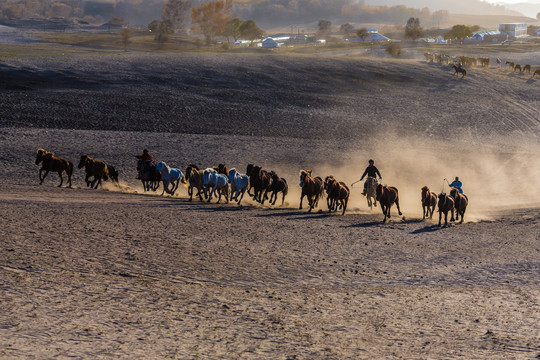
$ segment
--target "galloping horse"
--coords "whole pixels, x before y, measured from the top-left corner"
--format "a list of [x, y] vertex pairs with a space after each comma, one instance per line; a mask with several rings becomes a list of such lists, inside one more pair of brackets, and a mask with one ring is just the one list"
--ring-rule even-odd
[[342, 215], [346, 214], [345, 213], [349, 198], [350, 192], [349, 188], [342, 182], [338, 182], [335, 178], [331, 176], [326, 176], [324, 183], [324, 187], [327, 192], [327, 204], [329, 209], [329, 213], [333, 211], [337, 211], [339, 203], [339, 207], [343, 209]]
[[[246, 173], [249, 177], [250, 181], [250, 188], [254, 189], [253, 199], [258, 202], [263, 203], [265, 199], [268, 199], [267, 194], [271, 184], [272, 179], [269, 173], [261, 168], [260, 166], [255, 166], [252, 164], [248, 164]], [[250, 194], [248, 189], [248, 194]]]
[[[71, 188], [71, 178], [73, 171], [74, 166], [72, 162], [64, 159], [55, 157], [53, 152], [48, 152], [41, 148], [37, 150], [35, 163], [37, 166], [41, 162], [43, 162], [41, 167], [39, 171], [40, 185], [42, 184], [49, 171], [57, 172], [59, 176], [61, 181], [58, 187], [61, 187], [63, 183], [63, 178], [62, 173], [65, 171], [68, 177], [67, 181], [69, 185], [67, 186]], [[45, 173], [42, 177], [42, 171], [45, 170]]]
[[[184, 184], [187, 184], [185, 177], [181, 170], [176, 168], [172, 168], [168, 166], [165, 162], [159, 162], [157, 165], [156, 170], [160, 172], [163, 183], [163, 190], [161, 196], [166, 192], [174, 196], [175, 192], [178, 188], [180, 181]], [[168, 187], [171, 182], [173, 188], [169, 191]]]
[[[232, 168], [229, 172], [228, 180], [231, 185], [230, 199], [233, 200], [233, 199], [237, 201], [239, 206], [249, 185], [249, 177], [245, 174], [238, 173], [236, 169]], [[240, 200], [237, 198], [241, 194]]]
[[219, 192], [218, 204], [220, 201], [223, 193], [228, 204], [229, 201], [229, 185], [227, 177], [223, 174], [218, 174], [217, 171], [212, 168], [208, 168], [203, 171], [204, 185], [205, 197], [207, 196], [207, 192], [209, 192], [208, 197], [208, 202], [210, 202], [214, 193]]
[[461, 68], [460, 70], [456, 64], [452, 64], [454, 65], [452, 66], [455, 71], [455, 75], [458, 76], [460, 72], [462, 74], [462, 78], [464, 78], [465, 77], [467, 73], [465, 69]]
[[139, 160], [138, 166], [137, 168], [139, 171], [141, 182], [142, 182], [144, 191], [148, 191], [150, 190], [155, 191], [159, 188], [161, 180], [161, 173], [155, 168], [157, 167], [155, 163], [150, 161], [145, 161]]
[[301, 170], [299, 176], [300, 174], [300, 186], [302, 190], [299, 209], [302, 209], [302, 202], [305, 195], [308, 199], [309, 207], [309, 212], [311, 212], [313, 208], [317, 206], [319, 198], [323, 196], [324, 184], [322, 178], [318, 177], [312, 178], [312, 170]]
[[109, 177], [113, 184], [117, 185], [118, 187], [119, 183], [119, 173], [115, 168], [114, 166], [107, 164], [107, 166]]
[[[455, 220], [456, 221], [460, 220], [459, 219], [460, 214], [461, 215], [461, 219], [460, 223], [463, 223], [463, 220], [466, 209], [468, 205], [468, 198], [466, 195], [459, 193], [459, 190], [455, 188], [452, 188], [450, 192], [450, 197], [452, 197], [454, 201], [454, 206], [456, 215]], [[451, 221], [453, 221], [453, 213]]]
[[531, 71], [531, 65], [527, 64], [523, 67], [522, 72], [525, 73], [527, 71], [530, 75]]
[[516, 64], [513, 70], [515, 73], [515, 71], [519, 71], [520, 73], [522, 72], [522, 68], [521, 65], [517, 64]]
[[423, 211], [423, 221], [428, 215], [431, 220], [436, 206], [437, 201], [437, 197], [435, 193], [431, 192], [427, 186], [425, 186], [421, 188], [422, 192], [421, 195], [421, 199]]
[[[282, 192], [282, 202], [281, 206], [283, 206], [285, 197], [288, 193], [288, 185], [285, 179], [278, 176], [276, 172], [272, 171], [268, 174], [270, 174], [272, 181], [269, 189], [272, 193], [270, 197], [269, 202], [274, 206], [277, 200], [277, 194], [278, 192]], [[272, 199], [274, 199], [273, 201], [272, 203]]]
[[382, 212], [385, 216], [383, 222], [386, 222], [386, 219], [391, 217], [390, 212], [391, 206], [395, 203], [397, 207], [399, 216], [403, 215], [400, 210], [398, 192], [398, 188], [391, 186], [385, 186], [378, 184], [376, 191], [376, 200], [380, 202]]
[[219, 166], [213, 166], [212, 168], [219, 174], [223, 174], [228, 177], [229, 176], [229, 172], [225, 164], [221, 163], [217, 165]]
[[186, 169], [186, 173], [185, 176], [189, 183], [188, 188], [188, 195], [190, 196], [189, 201], [192, 201], [193, 193], [193, 188], [197, 188], [198, 192], [196, 196], [199, 196], [201, 202], [203, 200], [201, 195], [204, 191], [204, 182], [203, 171], [198, 168], [196, 164], [189, 164]]
[[[79, 162], [78, 167], [80, 170], [84, 165], [86, 174], [85, 179], [85, 183], [92, 188], [97, 189], [100, 184], [102, 187], [102, 180], [108, 180], [108, 168], [105, 162], [99, 160], [95, 160], [87, 155], [82, 155]], [[95, 178], [91, 181], [88, 180], [91, 176]]]
[[439, 221], [439, 226], [441, 226], [441, 222], [442, 214], [443, 212], [445, 215], [445, 228], [448, 224], [448, 221], [447, 216], [449, 211], [451, 212], [451, 216], [453, 219], [454, 199], [450, 196], [446, 195], [445, 193], [441, 193], [438, 197], [438, 201]]
[[373, 206], [377, 207], [376, 196], [376, 191], [378, 184], [378, 180], [374, 177], [368, 176], [366, 180], [366, 194], [367, 204], [371, 210]]

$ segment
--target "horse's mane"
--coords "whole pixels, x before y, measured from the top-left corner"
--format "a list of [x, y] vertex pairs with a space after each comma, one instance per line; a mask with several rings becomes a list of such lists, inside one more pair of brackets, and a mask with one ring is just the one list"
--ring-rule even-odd
[[426, 186], [424, 186], [420, 189], [424, 191], [429, 191], [429, 188]]
[[197, 165], [196, 165], [192, 163], [191, 163], [186, 167], [190, 167], [196, 170], [200, 170]]

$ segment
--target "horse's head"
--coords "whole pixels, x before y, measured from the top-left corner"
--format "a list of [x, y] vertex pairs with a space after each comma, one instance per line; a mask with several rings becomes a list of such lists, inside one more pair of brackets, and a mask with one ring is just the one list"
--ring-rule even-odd
[[80, 163], [79, 161], [78, 167], [79, 169], [86, 165], [89, 159], [90, 158], [86, 155], [82, 155], [80, 158]]
[[252, 164], [248, 164], [246, 170], [246, 174], [249, 176], [251, 176], [251, 173], [253, 169], [254, 165]]
[[170, 172], [170, 168], [168, 166], [165, 162], [159, 162], [156, 167], [156, 170], [161, 172], [163, 170]]
[[427, 196], [428, 191], [429, 193], [429, 188], [427, 186], [423, 186], [421, 189], [422, 193], [422, 200], [424, 200]]
[[451, 188], [449, 195], [453, 198], [455, 199], [459, 193], [458, 189], [454, 188]]
[[217, 168], [218, 173], [223, 174], [227, 176], [229, 172], [225, 164], [221, 163], [220, 163]]
[[216, 172], [215, 170], [211, 168], [208, 168], [204, 170], [203, 175], [203, 185], [206, 186], [208, 185], [212, 176], [216, 174]]
[[380, 201], [381, 197], [382, 197], [383, 189], [383, 185], [381, 184], [379, 184], [376, 189], [376, 201]]
[[311, 174], [311, 170], [301, 170], [299, 174], [300, 178], [300, 182], [299, 186], [302, 187], [303, 187], [304, 183], [305, 182], [307, 177]]
[[36, 155], [36, 159], [35, 164], [38, 165], [42, 161], [45, 154], [47, 154], [47, 150], [46, 152], [45, 150], [40, 148], [39, 150], [38, 148]]
[[324, 181], [324, 189], [328, 191], [332, 185], [335, 181], [335, 178], [331, 175], [329, 176], [327, 176]]
[[232, 183], [232, 182], [235, 177], [237, 172], [235, 168], [231, 168], [233, 169], [229, 170], [228, 178], [228, 182], [231, 183]]

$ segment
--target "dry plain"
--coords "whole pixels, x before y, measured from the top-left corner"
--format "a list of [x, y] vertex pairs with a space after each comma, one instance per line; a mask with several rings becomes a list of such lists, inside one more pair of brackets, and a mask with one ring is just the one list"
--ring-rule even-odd
[[[90, 55], [4, 57], [0, 59], [0, 218], [0, 357], [9, 359], [38, 358], [319, 359], [443, 359], [532, 359], [540, 357], [540, 204], [539, 116], [540, 80], [495, 67], [470, 69], [467, 79], [455, 79], [448, 67], [417, 60], [372, 59], [348, 54], [157, 54], [119, 52]], [[207, 167], [221, 162], [244, 171], [248, 162], [279, 171], [289, 182], [290, 192], [283, 207], [258, 206], [250, 200], [243, 205], [188, 202], [185, 187], [175, 197], [145, 194], [135, 178], [135, 154], [147, 147], [155, 158], [180, 168], [191, 162]], [[399, 187], [404, 216], [383, 224], [379, 209], [369, 210], [358, 186], [353, 188], [347, 215], [327, 215], [325, 203], [311, 214], [299, 209], [298, 170], [309, 168], [322, 177], [332, 174], [350, 184], [360, 176], [369, 158], [374, 158], [385, 183]], [[121, 187], [91, 190], [83, 186], [83, 172], [76, 168], [72, 188], [57, 188], [58, 176], [51, 173], [39, 187], [34, 152], [41, 146], [76, 163], [82, 153], [107, 161], [120, 169]], [[420, 187], [426, 185], [439, 193], [444, 179], [459, 175], [471, 200], [465, 223], [440, 229], [435, 219], [421, 221]], [[538, 60], [538, 51], [499, 54], [509, 59]]]

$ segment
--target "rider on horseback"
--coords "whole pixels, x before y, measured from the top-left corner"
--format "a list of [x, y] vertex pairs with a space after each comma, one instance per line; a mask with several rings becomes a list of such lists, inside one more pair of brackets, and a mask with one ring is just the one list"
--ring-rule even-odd
[[135, 157], [139, 160], [137, 168], [140, 170], [136, 179], [141, 179], [142, 177], [142, 168], [143, 168], [142, 164], [148, 162], [152, 162], [153, 160], [152, 156], [151, 155], [148, 151], [147, 149], [144, 149], [142, 155], [135, 155]]
[[460, 180], [459, 182], [459, 177], [455, 177], [455, 179], [451, 184], [450, 182], [449, 186], [455, 188], [460, 192], [458, 193], [463, 194], [462, 186], [462, 182]]
[[[382, 180], [382, 177], [379, 171], [374, 165], [374, 161], [370, 159], [368, 162], [369, 164], [359, 181], [362, 181], [365, 176], [376, 178], [376, 174], [377, 175], [379, 176], [379, 180]], [[367, 189], [367, 178], [364, 184], [364, 189], [362, 193], [362, 195], [366, 195]]]

